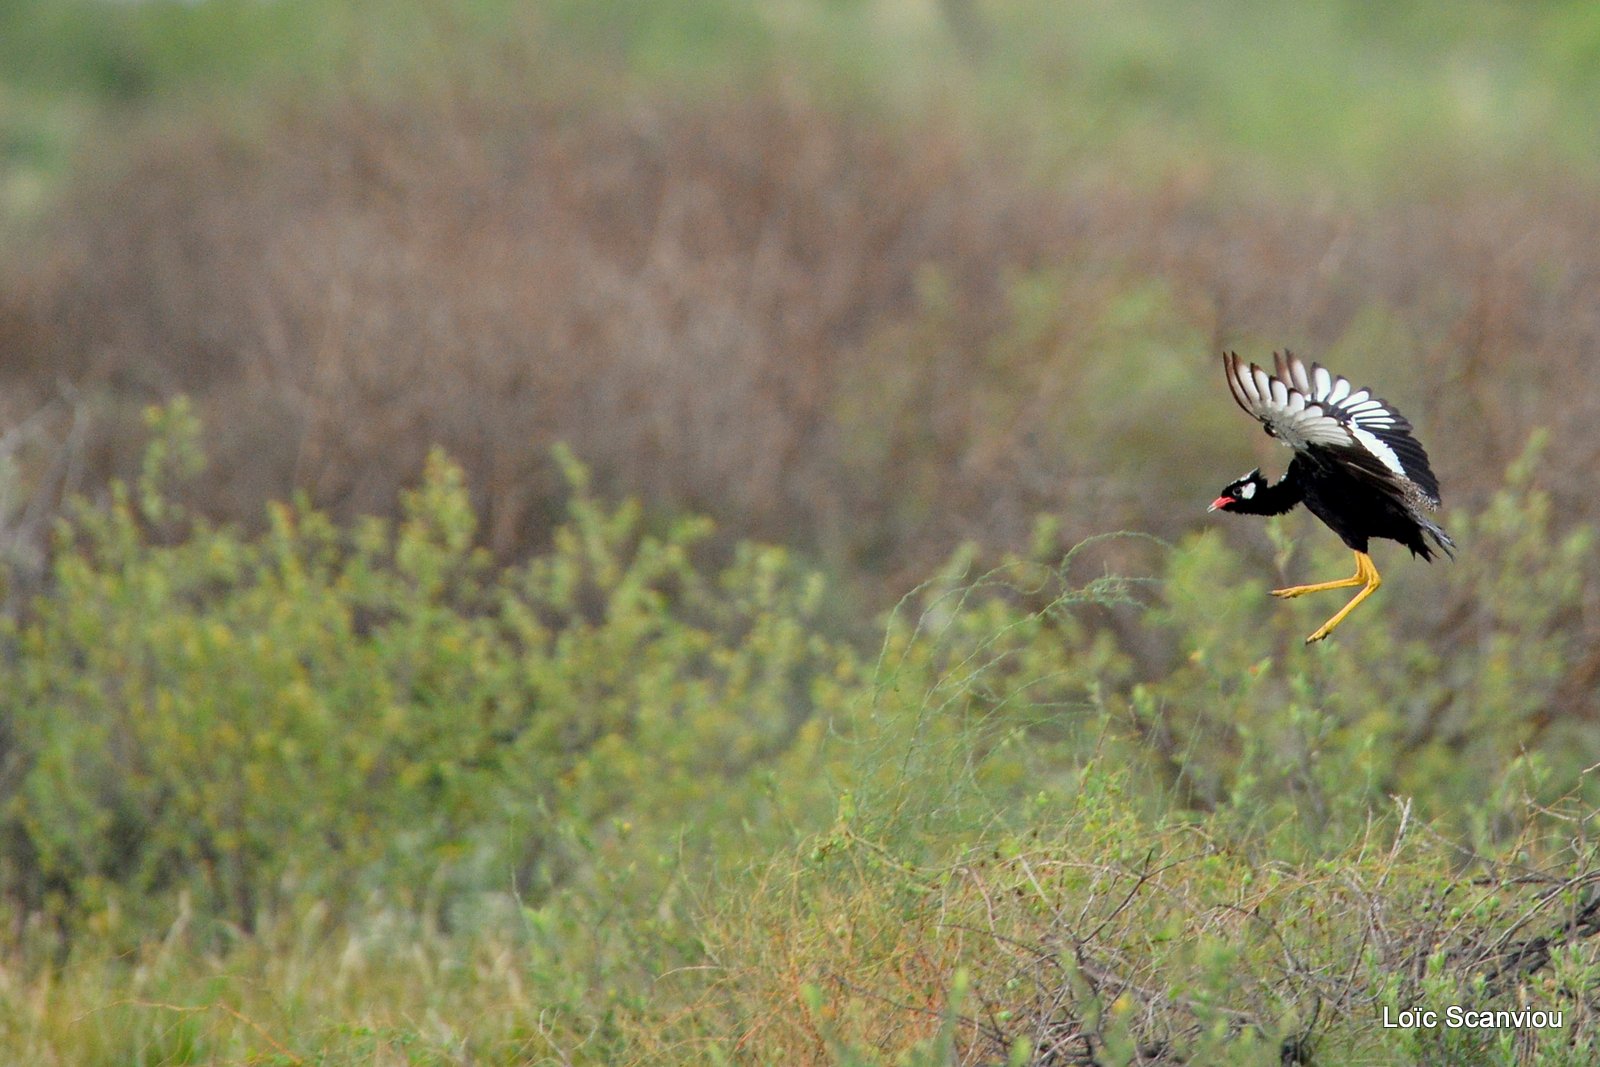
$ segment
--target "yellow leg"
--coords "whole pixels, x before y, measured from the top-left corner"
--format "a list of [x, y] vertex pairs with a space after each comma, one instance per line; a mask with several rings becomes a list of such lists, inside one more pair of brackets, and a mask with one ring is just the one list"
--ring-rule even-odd
[[1355, 552], [1357, 573], [1350, 578], [1304, 586], [1293, 587], [1273, 591], [1273, 595], [1281, 597], [1293, 597], [1324, 590], [1362, 586], [1359, 592], [1338, 612], [1306, 639], [1306, 644], [1314, 643], [1326, 637], [1363, 601], [1381, 585], [1381, 579], [1373, 562], [1366, 553]]
[[1281, 598], [1293, 598], [1312, 593], [1336, 589], [1354, 587], [1368, 584], [1368, 574], [1377, 575], [1369, 556], [1364, 553], [1356, 552], [1356, 573], [1348, 578], [1313, 584], [1289, 587], [1272, 591], [1271, 595]]

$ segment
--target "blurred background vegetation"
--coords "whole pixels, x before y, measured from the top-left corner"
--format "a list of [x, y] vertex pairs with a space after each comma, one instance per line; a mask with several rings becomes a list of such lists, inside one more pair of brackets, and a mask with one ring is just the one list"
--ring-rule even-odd
[[[1600, 306], [1600, 15], [1582, 2], [1326, 3], [986, 0], [537, 0], [10, 0], [0, 18], [0, 1058], [29, 1063], [1586, 1063], [1599, 1033], [1600, 859], [1589, 836], [1600, 752], [1600, 561], [1596, 554]], [[1378, 550], [1386, 588], [1322, 647], [1299, 638], [1337, 605], [1270, 602], [1268, 587], [1343, 574], [1348, 554], [1304, 513], [1261, 524], [1203, 513], [1218, 486], [1287, 457], [1233, 409], [1216, 356], [1291, 347], [1378, 388], [1416, 423], [1440, 475], [1460, 559], [1427, 567]], [[1454, 1004], [1563, 1009], [1562, 1030], [1382, 1031], [1381, 1011]]]

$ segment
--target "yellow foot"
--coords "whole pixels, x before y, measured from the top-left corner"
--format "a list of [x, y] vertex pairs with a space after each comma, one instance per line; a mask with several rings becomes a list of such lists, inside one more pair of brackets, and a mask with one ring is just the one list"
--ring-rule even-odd
[[1308, 646], [1324, 639], [1331, 633], [1332, 627], [1325, 623], [1305, 639], [1304, 643]]

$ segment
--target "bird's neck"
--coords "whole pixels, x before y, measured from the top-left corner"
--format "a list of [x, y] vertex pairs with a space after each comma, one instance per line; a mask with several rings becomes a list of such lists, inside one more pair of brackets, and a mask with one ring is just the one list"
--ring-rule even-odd
[[1235, 501], [1228, 509], [1236, 512], [1257, 515], [1270, 516], [1284, 514], [1304, 500], [1304, 489], [1295, 466], [1291, 464], [1290, 468], [1278, 482], [1263, 486], [1251, 499]]

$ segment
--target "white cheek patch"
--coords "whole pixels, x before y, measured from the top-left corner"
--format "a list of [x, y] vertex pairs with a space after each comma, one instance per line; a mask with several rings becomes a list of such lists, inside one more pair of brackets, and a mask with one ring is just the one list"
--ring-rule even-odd
[[1254, 497], [1258, 485], [1252, 481], [1244, 484], [1239, 491], [1239, 497], [1244, 500], [1248, 500]]

